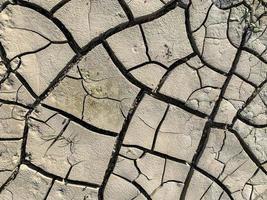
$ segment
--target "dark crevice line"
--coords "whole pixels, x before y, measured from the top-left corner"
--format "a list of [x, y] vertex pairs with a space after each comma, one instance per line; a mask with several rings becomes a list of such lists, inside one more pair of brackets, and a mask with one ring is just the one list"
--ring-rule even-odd
[[61, 131], [60, 132], [54, 139], [48, 147], [44, 155], [46, 155], [49, 150], [60, 138], [64, 133], [68, 127], [70, 123], [70, 119], [67, 119], [67, 121], [64, 125]]
[[[28, 135], [29, 126], [28, 124], [29, 116], [33, 109], [31, 107], [25, 116], [25, 121], [24, 125], [23, 134], [21, 145], [20, 154], [20, 160], [18, 165], [16, 169], [3, 185], [2, 185], [0, 189], [0, 193], [2, 192], [9, 183], [11, 181], [17, 176], [20, 166], [25, 159], [26, 157], [26, 147]], [[0, 41], [0, 56], [2, 60], [8, 71], [13, 71], [11, 65], [10, 66], [10, 61], [7, 57], [7, 55], [4, 48]], [[17, 77], [28, 91], [34, 95], [35, 94], [31, 88], [23, 78], [15, 72], [16, 77]], [[10, 101], [4, 101], [4, 102], [12, 104], [12, 102]], [[18, 102], [17, 105], [20, 105]]]
[[188, 99], [189, 101], [192, 96], [193, 94], [194, 96], [194, 92], [195, 93], [202, 90], [206, 88], [213, 89], [221, 90], [220, 89], [222, 88], [218, 87], [210, 86], [209, 85], [205, 86], [201, 86], [202, 84], [202, 82], [200, 80], [201, 80], [199, 76], [198, 78], [199, 78], [199, 83], [200, 87], [192, 91], [188, 98], [187, 98], [186, 102], [188, 102]]
[[68, 179], [69, 176], [74, 166], [75, 165], [71, 165], [69, 169], [66, 174], [65, 178], [63, 179]]
[[[55, 80], [54, 85], [56, 82]], [[115, 34], [114, 32], [113, 34]], [[92, 44], [91, 42], [90, 44]], [[48, 94], [47, 92], [46, 94]], [[167, 96], [166, 98], [168, 98]], [[90, 48], [91, 48], [91, 47], [90, 46]], [[59, 80], [59, 79], [58, 78], [58, 80]], [[52, 88], [52, 87], [51, 86], [51, 88]], [[44, 97], [45, 97], [45, 96], [44, 95]], [[40, 104], [40, 101], [39, 102]]]
[[33, 120], [42, 124], [44, 124], [50, 128], [53, 129], [46, 121], [41, 120], [31, 116], [30, 115], [29, 120]]
[[[27, 31], [38, 35], [49, 42], [52, 42], [49, 38], [42, 34], [37, 31], [26, 28], [20, 27], [16, 27], [12, 26], [9, 28], [13, 29], [22, 30], [23, 31]], [[61, 42], [63, 42], [62, 40]]]
[[28, 83], [20, 73], [16, 71], [15, 74], [18, 79], [19, 79], [22, 84], [30, 94], [33, 98], [37, 99], [38, 98], [37, 94], [36, 94]]
[[[198, 51], [197, 47], [195, 47], [194, 52], [196, 52], [196, 53], [203, 64], [207, 67], [213, 71], [218, 73], [224, 76], [228, 75], [227, 74], [227, 72], [222, 71], [222, 70], [215, 67], [210, 64], [204, 60], [201, 54], [203, 54]], [[196, 45], [194, 41], [192, 41], [191, 45]], [[193, 37], [192, 35], [192, 40], [194, 40]]]
[[92, 49], [99, 44], [104, 40], [113, 35], [127, 28], [134, 26], [138, 24], [141, 24], [152, 21], [164, 15], [177, 7], [177, 0], [172, 0], [168, 2], [168, 3], [158, 10], [150, 14], [142, 16], [136, 18], [132, 21], [122, 23], [104, 32], [95, 38], [93, 39], [87, 44], [83, 47], [81, 52], [84, 56], [86, 54]]
[[158, 65], [162, 68], [166, 70], [168, 70], [168, 67], [161, 63], [157, 61], [147, 61], [149, 62], [145, 62], [135, 66], [127, 70], [128, 73], [135, 70], [145, 66], [149, 64], [154, 64]]
[[212, 122], [210, 125], [211, 128], [223, 129], [224, 130], [227, 128], [228, 124], [217, 122]]
[[242, 48], [245, 44], [246, 41], [247, 29], [245, 29], [242, 35], [242, 40], [240, 46], [237, 51], [233, 62], [229, 72], [227, 73], [227, 77], [222, 87], [221, 92], [212, 112], [210, 118], [211, 121], [213, 122], [219, 109], [220, 105], [221, 102], [228, 86], [230, 81], [232, 78], [234, 74], [238, 63], [242, 52]]
[[42, 94], [38, 97], [36, 101], [34, 102], [33, 107], [36, 107], [42, 100], [46, 98], [46, 97], [59, 83], [66, 75], [67, 73], [80, 58], [82, 56], [78, 55], [75, 55], [67, 64], [57, 75], [50, 83], [49, 85]]
[[237, 49], [238, 48], [234, 42], [232, 42], [230, 35], [230, 23], [231, 23], [230, 19], [231, 21], [232, 9], [230, 9], [229, 12], [227, 20], [226, 24], [227, 22], [226, 35], [226, 36], [229, 42], [233, 47]]
[[245, 78], [239, 74], [237, 73], [239, 72], [235, 72], [234, 75], [236, 76], [246, 83], [254, 87], [255, 88], [259, 87], [254, 83]]
[[0, 81], [0, 87], [1, 89], [1, 85], [9, 78], [12, 71], [12, 67], [11, 69], [9, 58], [8, 60], [6, 52], [1, 42], [0, 40], [0, 57], [2, 61], [1, 61], [4, 65], [6, 69], [6, 72], [4, 76]]
[[144, 30], [141, 24], [139, 24], [139, 29], [140, 29], [144, 44], [146, 53], [146, 55], [149, 61], [151, 61], [152, 60], [150, 55], [149, 54], [149, 48], [146, 37]]
[[1, 42], [0, 43], [0, 56], [2, 60], [2, 62], [6, 65], [10, 64], [9, 63], [9, 58], [8, 60], [7, 55], [5, 50]]
[[156, 94], [151, 92], [152, 91], [146, 91], [147, 93], [148, 94], [153, 97], [159, 100], [169, 104], [173, 105], [182, 109], [188, 112], [201, 118], [206, 118], [208, 115], [205, 113], [203, 113], [197, 110], [195, 110], [189, 107], [185, 106], [185, 103], [182, 102], [176, 99], [169, 96], [163, 95], [165, 94], [157, 93]]
[[199, 51], [194, 38], [193, 33], [191, 29], [190, 20], [190, 14], [189, 9], [192, 3], [189, 3], [188, 7], [185, 10], [185, 23], [187, 35], [188, 39], [190, 43], [191, 47], [193, 50], [197, 55], [201, 61], [205, 66], [218, 73], [225, 76], [227, 73], [213, 66], [205, 61], [202, 57], [202, 55], [200, 51]]
[[[138, 177], [141, 175], [146, 176], [144, 177], [148, 180], [150, 180], [148, 176], [146, 174], [142, 173], [142, 172], [139, 167], [137, 161], [137, 159], [133, 159], [135, 160], [134, 161], [133, 164], [134, 162], [134, 167], [135, 167], [138, 173]], [[145, 154], [142, 154], [138, 159], [141, 159]]]
[[63, 0], [61, 1], [54, 6], [50, 11], [51, 15], [55, 15], [53, 14], [55, 13], [66, 4], [72, 0]]
[[[68, 71], [72, 66], [75, 63], [79, 60], [80, 56], [76, 55], [69, 61], [69, 62], [59, 73], [56, 77], [50, 84], [46, 90], [39, 96], [33, 104], [34, 105], [30, 105], [29, 111], [27, 113], [25, 117], [25, 124], [23, 133], [23, 137], [21, 147], [21, 153], [20, 162], [18, 166], [18, 169], [22, 163], [26, 162], [25, 157], [26, 159], [26, 147], [28, 135], [28, 128], [29, 130], [28, 123], [29, 117], [31, 113], [41, 102], [48, 94], [59, 82], [61, 80], [62, 80]], [[6, 58], [6, 54], [4, 49], [0, 42], [0, 55], [5, 65], [7, 65], [7, 69], [11, 69], [9, 60]], [[16, 173], [12, 174], [6, 182], [6, 183], [1, 186], [0, 191], [4, 189], [8, 183], [14, 179], [18, 173], [18, 170]], [[77, 183], [79, 182], [70, 180], [69, 182], [75, 184], [79, 184]], [[9, 102], [7, 103], [13, 104], [13, 102]], [[82, 181], [81, 184], [83, 184]]]
[[29, 8], [35, 11], [44, 16], [48, 19], [52, 21], [61, 31], [67, 39], [68, 41], [68, 43], [72, 49], [76, 54], [80, 54], [81, 49], [74, 39], [71, 33], [70, 32], [60, 20], [53, 16], [50, 12], [38, 5], [37, 4], [21, 0], [17, 0], [15, 4], [19, 5], [23, 7]]
[[259, 60], [266, 64], [267, 64], [267, 60], [266, 60], [256, 51], [247, 47], [242, 47], [242, 50], [251, 54], [258, 58]]
[[108, 167], [105, 173], [105, 175], [103, 181], [99, 190], [98, 197], [99, 200], [103, 200], [104, 198], [104, 191], [108, 181], [115, 167], [123, 141], [129, 126], [134, 115], [140, 103], [144, 97], [145, 93], [143, 90], [140, 90], [133, 103], [124, 121], [122, 128], [116, 141], [116, 143], [114, 149], [112, 153], [112, 156], [109, 162]]
[[126, 0], [118, 0], [119, 3], [127, 16], [127, 19], [128, 17], [129, 21], [133, 21], [134, 20], [134, 16], [131, 10], [128, 5], [125, 1]]
[[[177, 0], [178, 6], [183, 9], [186, 9], [187, 8], [187, 4], [185, 0], [185, 2], [182, 0]], [[164, 0], [160, 0], [162, 1]]]
[[80, 119], [73, 115], [62, 110], [46, 104], [41, 104], [43, 107], [56, 112], [76, 123], [89, 130], [99, 134], [104, 135], [115, 137], [119, 134], [118, 133], [107, 130], [102, 129], [94, 126]]
[[67, 183], [79, 186], [83, 186], [91, 188], [99, 188], [100, 186], [100, 185], [93, 183], [92, 183], [81, 181], [69, 179], [64, 179], [64, 182]]
[[255, 128], [267, 128], [267, 124], [256, 124], [245, 118], [241, 115], [239, 115], [238, 114], [237, 119], [250, 126], [253, 126]]
[[258, 85], [259, 90], [258, 93], [262, 90], [265, 84], [267, 84], [267, 78], [262, 82], [261, 82], [259, 86]]
[[25, 117], [25, 121], [23, 133], [23, 137], [21, 146], [20, 163], [21, 164], [26, 157], [26, 148], [28, 136], [29, 126], [28, 122], [30, 113], [32, 112], [30, 111], [28, 111]]
[[131, 74], [129, 74], [127, 70], [116, 56], [115, 54], [109, 45], [106, 41], [103, 41], [103, 45], [113, 62], [117, 67], [123, 76], [130, 82], [139, 88], [145, 91], [148, 95], [152, 96], [157, 99], [176, 106], [191, 113], [200, 117], [203, 118], [207, 117], [207, 114], [201, 112], [193, 109], [189, 107], [185, 106], [185, 103], [176, 99], [173, 98], [160, 93], [154, 93], [151, 88], [150, 88], [139, 81]]
[[77, 80], [83, 80], [83, 78], [79, 78], [68, 75], [65, 76], [65, 77], [70, 79]]
[[243, 4], [245, 2], [243, 1], [240, 2], [235, 4], [232, 4], [228, 6], [224, 7], [220, 7], [220, 8], [217, 6], [219, 9], [224, 10], [226, 10], [237, 7]]
[[172, 64], [170, 65], [169, 70], [170, 71], [174, 70], [176, 67], [180, 65], [185, 63], [192, 58], [194, 58], [197, 54], [194, 52], [176, 61]]
[[162, 186], [167, 183], [175, 183], [183, 185], [183, 182], [182, 181], [174, 180], [169, 180], [162, 182], [161, 186]]
[[0, 99], [0, 104], [5, 104], [18, 106], [22, 107], [26, 109], [32, 109], [32, 107], [30, 106], [25, 105], [21, 103], [14, 101], [7, 100], [3, 99]]
[[197, 55], [196, 53], [192, 53], [176, 61], [172, 64], [170, 66], [163, 76], [162, 76], [161, 80], [160, 80], [158, 85], [156, 89], [156, 91], [159, 91], [172, 71], [178, 66], [179, 66], [185, 63], [189, 60]]
[[160, 0], [162, 4], [166, 5], [165, 4], [167, 3], [163, 0]]
[[10, 60], [7, 57], [7, 56], [6, 52], [1, 42], [0, 43], [0, 56], [9, 73], [7, 77], [8, 78], [10, 74], [10, 72], [14, 72], [15, 75], [23, 85], [28, 92], [33, 96], [31, 97], [37, 98], [37, 96], [33, 90], [27, 82], [18, 72], [13, 70], [10, 64]]
[[136, 145], [122, 144], [123, 147], [134, 148], [138, 149], [145, 152], [146, 153], [148, 153], [164, 159], [166, 159], [182, 164], [186, 165], [189, 167], [191, 166], [192, 168], [208, 178], [213, 181], [220, 187], [221, 187], [223, 191], [224, 191], [228, 194], [230, 199], [233, 200], [235, 200], [231, 197], [231, 193], [227, 187], [217, 178], [213, 176], [206, 171], [200, 168], [192, 163], [188, 162], [184, 160], [179, 159], [175, 157], [170, 156], [166, 154], [148, 149], [141, 146]]
[[65, 44], [69, 42], [66, 41], [49, 41], [47, 44], [35, 50], [30, 51], [21, 53], [17, 55], [10, 59], [10, 63], [11, 62], [17, 58], [21, 59], [21, 57], [33, 54], [35, 54], [43, 50], [44, 50], [50, 46], [54, 44]]
[[[164, 183], [164, 179], [166, 171], [167, 159], [164, 159], [164, 163], [163, 170], [161, 178], [161, 184], [159, 185], [164, 186], [162, 185], [168, 181], [165, 181]], [[181, 183], [183, 183], [182, 181]]]
[[203, 199], [212, 186], [214, 182], [212, 182], [201, 196], [200, 199], [200, 200], [204, 200]]
[[0, 138], [0, 141], [18, 141], [24, 139], [21, 137], [18, 138], [16, 137], [12, 138]]
[[[230, 69], [228, 73], [227, 72], [227, 77], [222, 87], [218, 100], [217, 100], [208, 120], [205, 125], [199, 144], [195, 154], [193, 157], [192, 161], [192, 165], [198, 166], [197, 165], [206, 147], [206, 145], [208, 141], [211, 130], [212, 124], [218, 112], [225, 93], [231, 79], [235, 71], [242, 52], [242, 48], [245, 44], [246, 41], [247, 29], [245, 29], [242, 35], [242, 40], [240, 46], [237, 51], [234, 60]], [[185, 200], [186, 198], [186, 194], [190, 183], [193, 176], [194, 170], [192, 166], [191, 166], [185, 181], [185, 184], [183, 189], [181, 193], [180, 200]], [[185, 11], [186, 21], [186, 26], [189, 39], [190, 38], [192, 38], [192, 34], [190, 26], [189, 18], [190, 12], [189, 14], [189, 9], [191, 5], [191, 3], [190, 3]], [[229, 198], [233, 199], [230, 194], [228, 194]]]
[[227, 130], [234, 134], [235, 136], [238, 140], [240, 144], [249, 157], [261, 171], [265, 173], [265, 175], [267, 175], [267, 171], [266, 170], [261, 164], [257, 158], [254, 154], [250, 149], [250, 148], [239, 134], [236, 130], [232, 129], [232, 127], [230, 126], [228, 126]]
[[49, 188], [43, 200], [47, 200], [48, 197], [50, 192], [51, 192], [51, 190], [54, 184], [56, 179], [54, 178], [53, 178]]
[[5, 172], [12, 172], [12, 170], [8, 169], [2, 169], [1, 168], [0, 173]]
[[235, 200], [234, 199], [231, 194], [231, 192], [227, 187], [226, 185], [225, 185], [219, 180], [215, 177], [210, 174], [204, 170], [196, 166], [194, 166], [194, 169], [199, 172], [203, 175], [207, 177], [211, 180], [215, 182], [228, 196], [231, 200]]
[[47, 44], [35, 50], [30, 51], [21, 53], [17, 55], [10, 59], [10, 61], [12, 61], [17, 58], [22, 58], [20, 57], [27, 56], [28, 55], [37, 53], [47, 48], [51, 45], [53, 44], [50, 42], [47, 43]]
[[[203, 55], [205, 51], [205, 47], [207, 36], [207, 27], [208, 26], [204, 25], [204, 29], [205, 33], [204, 32], [204, 37], [201, 49], [201, 55], [200, 53], [201, 60], [202, 58], [204, 62], [205, 61], [203, 57]], [[214, 67], [216, 66], [212, 66], [210, 67]], [[207, 64], [209, 64], [208, 61]], [[222, 69], [217, 69], [220, 70]]]
[[152, 151], [154, 150], [156, 143], [157, 137], [159, 133], [161, 126], [165, 119], [169, 110], [170, 106], [169, 104], [168, 104], [166, 109], [160, 122], [156, 129], [153, 140], [152, 147], [151, 146]]
[[244, 118], [241, 115], [241, 113], [247, 106], [248, 105], [253, 101], [256, 96], [260, 93], [264, 86], [267, 82], [267, 79], [264, 80], [266, 81], [264, 81], [260, 84], [259, 85], [259, 86], [255, 88], [254, 92], [252, 94], [246, 101], [242, 106], [237, 112], [236, 116], [233, 118], [232, 122], [232, 126], [234, 125], [237, 120], [238, 119], [242, 120]]
[[152, 198], [150, 196], [142, 186], [135, 181], [131, 181], [124, 177], [115, 173], [113, 173], [114, 175], [122, 179], [136, 187], [141, 194], [148, 200], [152, 200]]
[[222, 191], [220, 195], [218, 200], [222, 200], [221, 199], [224, 193], [224, 191]]
[[119, 153], [119, 157], [125, 158], [125, 159], [133, 161], [136, 161], [136, 159], [130, 158], [124, 155], [120, 154]]
[[2, 191], [6, 190], [5, 189], [11, 181], [15, 179], [19, 171], [19, 166], [17, 166], [13, 171], [12, 173], [7, 179], [0, 187], [0, 193], [1, 195]]
[[129, 74], [127, 70], [120, 61], [115, 54], [109, 45], [106, 41], [103, 41], [103, 45], [110, 57], [113, 62], [119, 70], [124, 77], [129, 81], [138, 87], [147, 90], [151, 90], [151, 89], [136, 79], [133, 75]]
[[122, 144], [123, 147], [134, 148], [138, 149], [145, 152], [146, 153], [148, 153], [164, 159], [166, 159], [179, 163], [189, 166], [190, 164], [190, 163], [184, 160], [171, 156], [167, 154], [166, 154], [156, 151], [151, 150], [141, 146], [129, 144]]
[[191, 180], [193, 176], [194, 170], [193, 165], [196, 166], [197, 166], [197, 164], [202, 155], [203, 151], [204, 152], [206, 144], [207, 144], [209, 136], [211, 130], [209, 120], [205, 125], [200, 141], [197, 149], [195, 155], [194, 155], [192, 160], [192, 164], [190, 168], [184, 183], [184, 187], [183, 188], [180, 196], [180, 200], [184, 200], [186, 199], [187, 191], [189, 187]]
[[[199, 72], [199, 69], [201, 69], [202, 68], [194, 69], [196, 72], [197, 73], [198, 79], [199, 80], [200, 88], [203, 88], [203, 81], [202, 81], [202, 78], [200, 72]], [[190, 97], [187, 98], [187, 99], [190, 99]], [[188, 65], [189, 66], [189, 65]], [[193, 69], [193, 68], [192, 69]], [[192, 94], [192, 93], [191, 93]], [[190, 96], [191, 96], [191, 95]]]
[[0, 14], [8, 5], [12, 4], [12, 2], [8, 0], [4, 2], [0, 5]]
[[[48, 90], [45, 91], [50, 91], [50, 89], [54, 87], [54, 85], [58, 82], [59, 79], [55, 79], [53, 80], [58, 80], [56, 81], [52, 84], [50, 86]], [[48, 93], [49, 92], [44, 92], [43, 95], [40, 95], [45, 98], [45, 97]], [[39, 98], [39, 101], [38, 99], [37, 103], [34, 104], [34, 106], [35, 106], [40, 103], [40, 99], [41, 99], [43, 98]], [[163, 12], [158, 14], [160, 15], [159, 16], [163, 15], [164, 13]], [[141, 22], [139, 23], [142, 23], [142, 20], [140, 20]], [[22, 3], [25, 4], [25, 2]], [[146, 20], [147, 19], [143, 20], [146, 21]], [[31, 5], [33, 5], [32, 3]], [[164, 11], [165, 12], [165, 8]], [[155, 14], [154, 16], [156, 16]], [[140, 19], [142, 19], [141, 17]], [[151, 20], [150, 18], [149, 20]]]
[[8, 69], [0, 81], [0, 88], [2, 84], [10, 77], [11, 71], [9, 70]]
[[57, 115], [59, 114], [56, 112], [53, 114], [45, 120], [45, 124], [46, 123], [50, 120]]
[[207, 11], [206, 15], [203, 21], [199, 27], [192, 31], [192, 33], [194, 33], [198, 31], [206, 22], [209, 16], [210, 11], [211, 9], [214, 5], [211, 1], [211, 4]]
[[93, 188], [99, 188], [99, 185], [94, 183], [87, 182], [75, 180], [69, 179], [65, 179], [59, 176], [46, 171], [27, 160], [24, 160], [22, 164], [26, 165], [26, 166], [35, 171], [41, 174], [46, 177], [57, 180], [58, 181], [63, 182], [67, 184], [69, 183], [70, 184], [81, 186], [83, 186]]
[[[93, 48], [102, 42], [103, 39], [108, 37], [122, 30], [140, 23], [143, 23], [151, 21], [163, 15], [172, 10], [176, 7], [176, 1], [172, 0], [163, 7], [157, 11], [151, 14], [139, 17], [134, 20], [134, 22], [128, 23], [130, 22], [123, 23], [115, 27], [108, 30], [99, 36], [90, 41], [83, 49], [83, 51], [79, 53], [79, 52], [70, 60], [66, 67], [62, 69], [56, 77], [49, 85], [45, 91], [40, 95], [32, 106], [34, 108], [43, 100], [66, 75], [66, 74], [73, 64], [77, 62], [81, 57], [81, 56], [86, 54]], [[16, 1], [16, 4], [36, 10], [38, 12], [51, 20], [59, 27], [60, 27], [64, 34], [68, 40], [71, 47], [72, 41], [74, 41], [72, 36], [67, 29], [64, 33], [65, 26], [60, 26], [63, 25], [63, 24], [55, 18], [47, 11], [41, 7], [35, 4], [23, 1]]]
[[267, 2], [261, 1], [260, 0], [261, 5], [265, 7], [266, 9], [267, 7]]
[[258, 16], [257, 15], [257, 20], [255, 21], [259, 22], [257, 21], [261, 21], [262, 18], [267, 16], [267, 12], [265, 10], [265, 12], [261, 14]]

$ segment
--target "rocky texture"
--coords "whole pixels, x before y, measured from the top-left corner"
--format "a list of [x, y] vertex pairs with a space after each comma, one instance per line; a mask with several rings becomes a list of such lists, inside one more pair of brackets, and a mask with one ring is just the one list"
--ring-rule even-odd
[[263, 0], [76, 0], [0, 0], [0, 200], [11, 200], [139, 200], [267, 200], [267, 20], [267, 1]]

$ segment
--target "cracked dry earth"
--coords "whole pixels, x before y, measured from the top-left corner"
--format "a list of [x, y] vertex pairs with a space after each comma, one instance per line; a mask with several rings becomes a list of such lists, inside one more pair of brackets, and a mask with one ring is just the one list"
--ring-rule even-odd
[[261, 0], [60, 0], [0, 0], [0, 200], [187, 200], [267, 200], [267, 0]]

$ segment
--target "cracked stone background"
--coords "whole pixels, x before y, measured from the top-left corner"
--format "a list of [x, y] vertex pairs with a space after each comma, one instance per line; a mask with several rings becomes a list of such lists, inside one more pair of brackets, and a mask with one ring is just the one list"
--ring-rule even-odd
[[267, 0], [0, 0], [0, 200], [267, 200]]

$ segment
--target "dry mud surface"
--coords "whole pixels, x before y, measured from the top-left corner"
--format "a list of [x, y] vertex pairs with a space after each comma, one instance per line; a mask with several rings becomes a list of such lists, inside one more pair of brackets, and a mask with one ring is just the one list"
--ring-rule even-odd
[[0, 200], [267, 200], [267, 0], [9, 0], [0, 0]]

